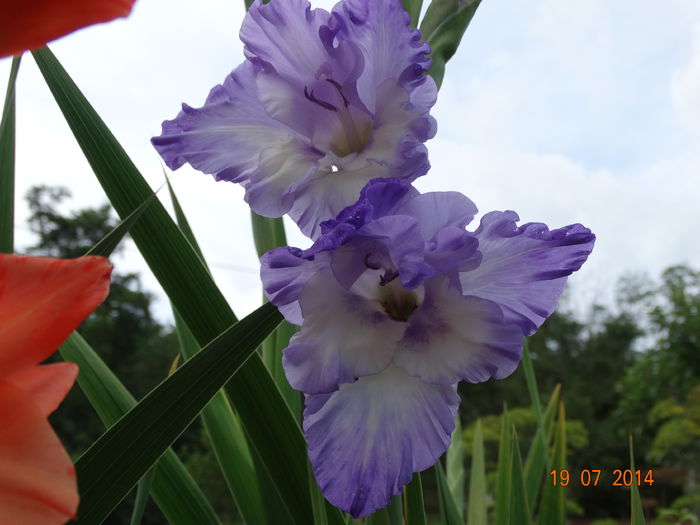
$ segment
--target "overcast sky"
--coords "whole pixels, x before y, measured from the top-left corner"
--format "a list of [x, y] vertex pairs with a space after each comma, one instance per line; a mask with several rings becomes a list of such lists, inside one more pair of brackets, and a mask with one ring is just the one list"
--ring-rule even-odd
[[[598, 299], [610, 303], [615, 280], [624, 272], [646, 272], [653, 276], [669, 265], [682, 262], [700, 267], [697, 223], [700, 216], [700, 2], [689, 0], [645, 1], [642, 9], [638, 0], [484, 0], [447, 71], [434, 113], [439, 125], [437, 137], [428, 143], [433, 169], [416, 183], [420, 191], [459, 190], [474, 200], [481, 212], [508, 209], [517, 210], [522, 220], [544, 222], [553, 228], [581, 221], [599, 237], [593, 255], [572, 281], [572, 301], [579, 306]], [[55, 53], [154, 188], [162, 184], [161, 164], [148, 139], [160, 133], [160, 121], [175, 117], [182, 101], [200, 107], [210, 89], [244, 59], [238, 31], [244, 13], [243, 0], [138, 0], [130, 18], [82, 30], [51, 44]], [[17, 87], [17, 249], [30, 245], [33, 240], [24, 223], [28, 214], [22, 196], [32, 184], [66, 185], [74, 193], [69, 208], [100, 205], [106, 199], [29, 55], [24, 58]], [[239, 316], [259, 305], [261, 293], [247, 207], [240, 188], [184, 167], [173, 174], [172, 182], [219, 284]], [[146, 288], [155, 291], [159, 288], [132, 244], [114, 261], [118, 271], [143, 271]], [[304, 247], [309, 243], [288, 223], [290, 243]], [[156, 309], [159, 319], [169, 318], [168, 304], [161, 299]], [[0, 60], [0, 80], [8, 77], [10, 59]], [[329, 8], [334, 2], [318, 0], [313, 6]]]

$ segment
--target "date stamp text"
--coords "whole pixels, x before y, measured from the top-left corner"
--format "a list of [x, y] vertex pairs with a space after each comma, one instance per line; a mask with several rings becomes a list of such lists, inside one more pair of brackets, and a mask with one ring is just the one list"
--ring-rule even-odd
[[641, 486], [645, 485], [652, 486], [654, 482], [653, 469], [645, 470], [617, 469], [613, 470], [612, 475], [607, 474], [600, 469], [584, 469], [580, 471], [574, 472], [564, 469], [553, 469], [549, 473], [551, 483], [555, 486], [566, 486], [571, 483], [578, 484], [585, 487], [592, 486], [597, 486], [600, 484], [610, 484], [613, 486], [628, 487], [634, 484]]

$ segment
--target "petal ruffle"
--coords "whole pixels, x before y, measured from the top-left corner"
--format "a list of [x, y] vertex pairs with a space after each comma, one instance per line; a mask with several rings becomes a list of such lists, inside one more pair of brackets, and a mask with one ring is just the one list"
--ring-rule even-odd
[[265, 4], [260, 0], [256, 0], [250, 7], [243, 22], [240, 33], [240, 37], [244, 44], [247, 58], [267, 71], [273, 71], [284, 80], [301, 88], [323, 75], [331, 77], [341, 84], [358, 76], [361, 70], [355, 70], [360, 64], [355, 63], [358, 55], [347, 57], [333, 46], [335, 31], [329, 26], [336, 26], [329, 12], [319, 8], [312, 9], [308, 0], [296, 0], [274, 1]]
[[0, 57], [11, 55], [38, 48], [52, 40], [86, 26], [102, 22], [106, 22], [119, 17], [126, 17], [130, 12], [135, 0], [4, 0], [0, 5], [0, 19], [3, 23], [0, 32]]
[[23, 391], [8, 382], [0, 380], [0, 524], [44, 525], [61, 524], [75, 516], [78, 504], [78, 496], [75, 469], [68, 455], [39, 408], [35, 406]]
[[594, 245], [595, 237], [587, 227], [577, 224], [550, 231], [544, 224], [530, 223], [517, 227], [518, 216], [514, 211], [488, 213], [482, 219], [481, 224], [474, 235], [479, 240], [479, 249], [483, 257], [479, 266], [460, 273], [460, 281], [465, 295], [472, 295], [493, 301], [501, 306], [508, 320], [518, 323], [526, 335], [531, 335], [554, 310], [565, 285], [567, 276], [579, 269], [586, 260]]
[[[410, 28], [410, 18], [404, 9], [400, 0], [388, 0], [379, 2], [374, 0], [342, 0], [332, 11], [343, 19], [341, 36], [356, 43], [362, 51], [365, 58], [365, 68], [358, 81], [358, 94], [370, 111], [374, 112], [378, 106], [376, 89], [388, 79], [393, 79], [410, 89], [420, 85], [432, 83], [434, 95], [438, 92], [429, 76], [425, 75], [431, 62], [428, 56], [431, 52], [429, 44], [421, 39], [420, 31]], [[421, 102], [427, 101], [427, 97], [421, 96]], [[421, 108], [423, 112], [428, 110], [429, 106]]]
[[312, 394], [326, 393], [336, 390], [340, 384], [351, 382], [362, 376], [379, 373], [391, 362], [396, 343], [401, 337], [406, 325], [388, 318], [379, 304], [349, 292], [337, 283], [330, 269], [325, 269], [309, 280], [299, 300], [303, 314], [304, 323], [300, 331], [292, 337], [289, 347], [284, 351], [283, 362], [286, 375], [293, 388]]
[[515, 370], [519, 361], [524, 337], [519, 327], [505, 322], [501, 309], [493, 302], [475, 297], [463, 297], [458, 290], [452, 287], [447, 279], [438, 277], [426, 282], [424, 300], [408, 321], [408, 326], [393, 358], [393, 363], [402, 368], [409, 374], [430, 383], [451, 384], [463, 379], [474, 383], [486, 381], [491, 377], [499, 379], [507, 376]]
[[427, 149], [423, 143], [435, 136], [437, 125], [435, 119], [423, 111], [419, 110], [409, 102], [409, 93], [390, 79], [376, 89], [377, 106], [375, 116], [375, 128], [370, 142], [362, 152], [361, 157], [386, 168], [386, 173], [374, 175], [376, 177], [394, 177], [412, 181], [428, 172], [430, 167]]
[[365, 516], [386, 505], [412, 478], [413, 473], [429, 468], [445, 451], [449, 445], [459, 401], [455, 385], [431, 385], [409, 376], [396, 367], [390, 366], [380, 374], [363, 377], [351, 384], [344, 384], [335, 393], [307, 396], [303, 425], [309, 447], [309, 457], [320, 488], [328, 501], [357, 518]]
[[152, 143], [170, 168], [174, 170], [187, 163], [199, 171], [215, 175], [217, 179], [241, 183], [246, 188], [246, 199], [256, 212], [266, 216], [280, 216], [287, 212], [294, 201], [293, 191], [296, 184], [317, 169], [317, 162], [323, 156], [316, 152], [291, 129], [268, 115], [258, 98], [253, 65], [246, 61], [225, 79], [223, 84], [212, 89], [203, 107], [198, 109], [183, 104], [183, 109], [174, 120], [163, 122], [161, 136], [152, 138]]
[[0, 370], [6, 376], [42, 361], [54, 352], [68, 335], [102, 302], [108, 293], [111, 265], [102, 257], [86, 257], [68, 260], [0, 254], [0, 339], [4, 348], [0, 355]]
[[426, 240], [430, 240], [441, 230], [446, 227], [454, 227], [463, 229], [472, 221], [478, 210], [476, 206], [470, 199], [458, 192], [429, 192], [431, 193], [420, 194], [398, 206], [393, 213], [413, 216], [419, 221], [423, 236]]

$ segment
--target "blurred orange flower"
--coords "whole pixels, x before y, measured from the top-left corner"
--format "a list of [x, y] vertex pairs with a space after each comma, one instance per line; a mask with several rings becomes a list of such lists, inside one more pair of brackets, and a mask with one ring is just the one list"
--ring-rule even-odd
[[135, 0], [0, 0], [0, 57], [16, 54], [26, 50], [39, 48], [49, 41], [86, 26], [101, 22], [106, 22], [118, 17], [124, 17], [129, 14]]
[[74, 363], [37, 364], [51, 355], [66, 338], [107, 296], [111, 266], [106, 259], [99, 257], [86, 257], [68, 260], [0, 254], [0, 524], [43, 525], [60, 524], [75, 516], [79, 500], [74, 465], [46, 418], [66, 396], [77, 376], [78, 368]]

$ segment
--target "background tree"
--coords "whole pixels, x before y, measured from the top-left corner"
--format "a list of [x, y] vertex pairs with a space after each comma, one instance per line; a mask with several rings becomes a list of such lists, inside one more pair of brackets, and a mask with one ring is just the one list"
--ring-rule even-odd
[[[643, 332], [629, 312], [615, 313], [602, 306], [592, 306], [586, 320], [582, 321], [566, 310], [565, 305], [552, 315], [528, 342], [542, 400], [546, 400], [558, 383], [562, 385], [562, 396], [567, 408], [567, 424], [571, 422], [572, 437], [580, 435], [579, 446], [569, 446], [568, 464], [572, 473], [584, 469], [601, 469], [609, 478], [614, 470], [628, 465], [629, 457], [625, 428], [619, 425], [618, 406], [622, 396], [616, 385], [637, 359], [634, 346]], [[512, 376], [502, 381], [491, 381], [478, 385], [462, 385], [462, 394], [465, 399], [463, 417], [467, 426], [478, 417], [501, 413], [504, 400], [512, 408], [511, 412], [521, 418], [530, 415], [531, 421], [516, 421], [519, 435], [527, 447], [533, 434], [534, 415], [528, 410], [518, 410], [531, 404], [522, 366]], [[594, 489], [581, 487], [573, 483], [569, 487], [569, 497], [581, 506], [586, 517], [595, 518], [611, 517], [620, 518], [629, 515], [629, 495], [613, 486], [610, 480]], [[467, 427], [465, 440], [470, 440]], [[484, 420], [484, 429], [490, 418]]]

